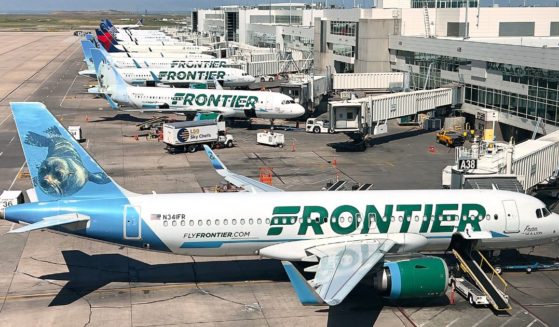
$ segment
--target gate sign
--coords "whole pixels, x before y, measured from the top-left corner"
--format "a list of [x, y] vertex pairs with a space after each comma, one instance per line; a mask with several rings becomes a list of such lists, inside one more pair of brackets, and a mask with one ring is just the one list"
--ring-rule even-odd
[[463, 170], [470, 170], [477, 169], [477, 159], [459, 159], [458, 162], [458, 169]]

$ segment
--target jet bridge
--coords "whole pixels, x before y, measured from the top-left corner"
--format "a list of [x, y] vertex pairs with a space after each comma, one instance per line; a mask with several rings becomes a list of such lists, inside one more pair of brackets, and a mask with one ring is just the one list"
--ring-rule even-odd
[[453, 88], [439, 88], [437, 89], [395, 93], [388, 94], [344, 101], [337, 101], [329, 102], [328, 108], [330, 120], [330, 132], [343, 132], [355, 139], [365, 139], [372, 135], [382, 134], [387, 132], [387, 120], [413, 115], [433, 110], [437, 108], [452, 105], [453, 95]]
[[[465, 188], [467, 178], [474, 176], [478, 179], [496, 179], [500, 177], [509, 176], [516, 178], [524, 190], [528, 191], [543, 183], [551, 184], [556, 178], [559, 171], [559, 130], [534, 140], [529, 140], [515, 145], [511, 143], [501, 142], [484, 142], [472, 144], [471, 149], [461, 148], [456, 149], [455, 159], [456, 165], [448, 166], [443, 170], [443, 187], [454, 188]], [[459, 164], [465, 160], [472, 160], [476, 162], [472, 169], [459, 169]], [[496, 183], [490, 183], [500, 188]]]

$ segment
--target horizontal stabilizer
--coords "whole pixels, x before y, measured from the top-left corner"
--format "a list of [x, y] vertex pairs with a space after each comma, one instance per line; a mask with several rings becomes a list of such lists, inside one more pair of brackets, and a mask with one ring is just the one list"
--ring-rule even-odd
[[235, 173], [231, 172], [227, 168], [215, 154], [206, 144], [204, 147], [205, 151], [209, 159], [217, 173], [221, 175], [225, 180], [234, 185], [238, 187], [241, 187], [247, 191], [252, 192], [281, 192], [282, 190], [269, 185]]
[[48, 228], [58, 226], [62, 226], [82, 222], [87, 222], [90, 218], [86, 216], [74, 213], [75, 214], [66, 214], [43, 218], [43, 219], [35, 223], [16, 229], [10, 231], [7, 233], [22, 233], [31, 231], [39, 229]]

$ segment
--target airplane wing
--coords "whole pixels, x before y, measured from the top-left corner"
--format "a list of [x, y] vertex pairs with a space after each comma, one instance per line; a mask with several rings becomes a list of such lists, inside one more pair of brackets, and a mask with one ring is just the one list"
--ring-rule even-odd
[[314, 279], [307, 281], [290, 261], [281, 261], [302, 304], [307, 305], [318, 305], [322, 304], [335, 305], [341, 303], [344, 299], [372, 268], [383, 259], [384, 255], [392, 249], [398, 242], [391, 239], [365, 236], [357, 239], [352, 239], [345, 237], [337, 237], [320, 240], [305, 240], [276, 244], [260, 250], [260, 255], [267, 257], [277, 258], [279, 253], [284, 253], [289, 256], [299, 250], [303, 250], [306, 255], [302, 260], [308, 262], [317, 262], [319, 263], [304, 270], [315, 273]]
[[87, 216], [75, 213], [73, 214], [66, 214], [49, 217], [44, 218], [39, 221], [20, 228], [9, 231], [8, 233], [22, 233], [40, 229], [66, 225], [67, 226], [74, 223], [86, 223], [91, 219]]
[[212, 165], [216, 170], [216, 172], [222, 176], [225, 180], [238, 187], [241, 187], [246, 190], [250, 192], [282, 192], [282, 190], [269, 185], [235, 173], [231, 172], [227, 168], [215, 154], [206, 144], [204, 147], [205, 151]]

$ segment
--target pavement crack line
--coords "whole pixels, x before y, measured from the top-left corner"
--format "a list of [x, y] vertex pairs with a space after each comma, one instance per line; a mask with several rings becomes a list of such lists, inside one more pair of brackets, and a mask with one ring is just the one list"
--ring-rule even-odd
[[163, 299], [150, 301], [133, 303], [132, 306], [141, 305], [152, 304], [165, 302], [173, 300], [180, 298], [183, 298], [193, 294], [207, 294], [199, 291], [195, 291], [197, 292], [189, 292], [184, 294], [178, 295]]
[[[0, 307], [0, 313], [1, 315], [2, 311], [4, 308], [6, 301], [14, 280], [15, 276], [18, 271], [20, 261], [18, 259], [18, 261], [15, 268], [9, 283], [8, 287], [4, 296], [2, 300], [2, 303]], [[27, 243], [29, 237], [29, 233], [27, 233], [27, 236], [25, 236], [24, 246], [21, 249], [20, 256], [20, 258]]]
[[[91, 322], [92, 312], [92, 307], [91, 303], [85, 296], [81, 296], [81, 294], [77, 291], [71, 288], [66, 288], [66, 290], [76, 295], [78, 299], [84, 300], [86, 304], [87, 303], [89, 310], [88, 320], [84, 325], [84, 327], [88, 326]], [[21, 271], [16, 270], [16, 273], [18, 273], [31, 278], [39, 280], [58, 287], [62, 290], [67, 285], [62, 285], [57, 283], [50, 280], [43, 279], [39, 277], [32, 274]]]
[[[196, 287], [202, 294], [210, 296], [221, 300], [227, 302], [243, 306], [246, 309], [250, 308], [255, 306], [252, 304], [247, 304], [228, 299], [225, 298], [214, 294], [201, 288], [199, 285], [197, 271], [196, 267], [197, 263], [194, 257], [195, 256], [190, 256], [190, 257], [193, 262], [192, 267], [194, 279], [194, 282]], [[258, 306], [260, 311], [262, 310], [261, 309], [258, 304]]]

